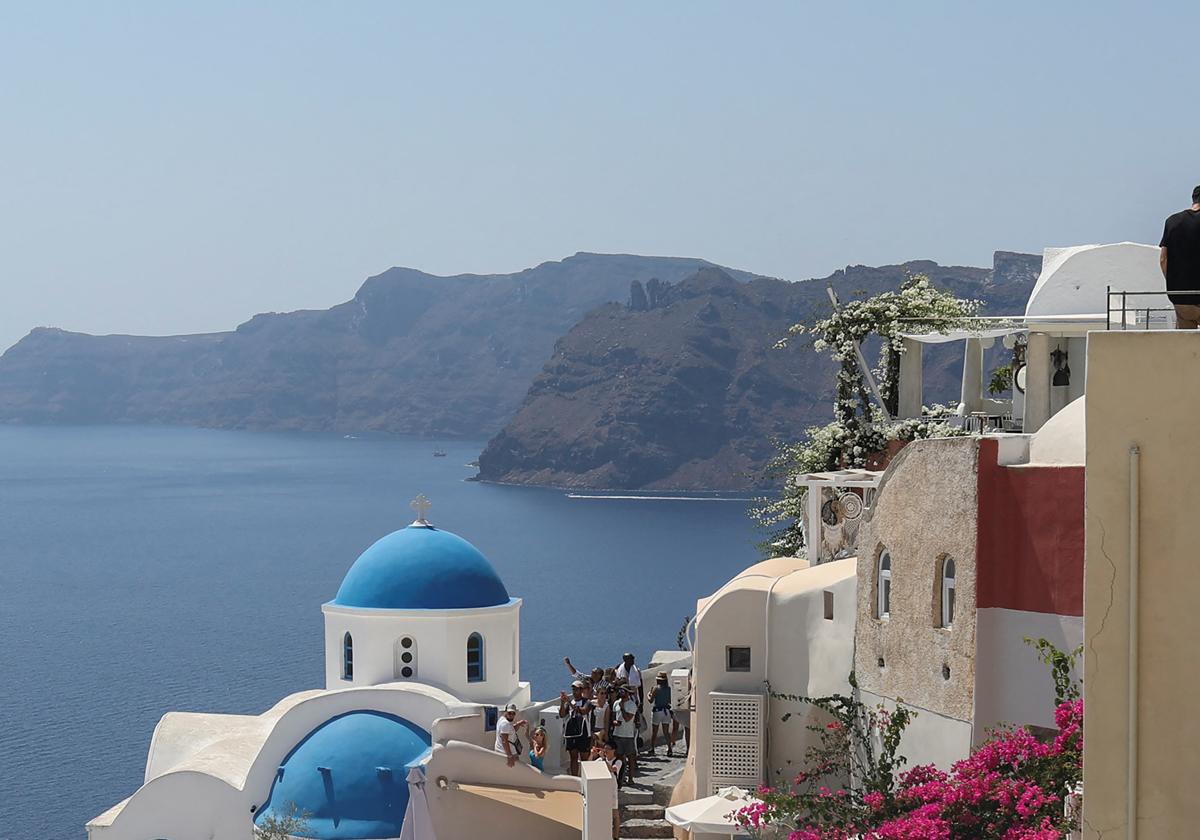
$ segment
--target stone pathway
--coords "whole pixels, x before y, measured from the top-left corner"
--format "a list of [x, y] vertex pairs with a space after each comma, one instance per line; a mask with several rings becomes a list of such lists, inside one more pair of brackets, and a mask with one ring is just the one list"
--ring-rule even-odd
[[639, 776], [633, 785], [627, 785], [619, 789], [618, 796], [621, 824], [620, 837], [624, 840], [641, 840], [645, 838], [673, 838], [672, 826], [664, 819], [664, 811], [669, 802], [675, 784], [683, 770], [685, 757], [677, 752], [675, 758], [667, 758], [665, 750], [659, 749], [657, 756], [639, 755]]

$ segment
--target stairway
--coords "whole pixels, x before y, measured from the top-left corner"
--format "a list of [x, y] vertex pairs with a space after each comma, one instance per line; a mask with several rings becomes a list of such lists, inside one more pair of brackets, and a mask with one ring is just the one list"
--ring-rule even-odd
[[647, 840], [651, 838], [673, 838], [673, 827], [665, 820], [664, 813], [669, 802], [674, 785], [683, 769], [685, 759], [681, 754], [669, 759], [661, 749], [657, 756], [639, 755], [639, 776], [633, 785], [627, 785], [619, 790], [618, 797], [620, 816], [620, 839], [625, 840]]

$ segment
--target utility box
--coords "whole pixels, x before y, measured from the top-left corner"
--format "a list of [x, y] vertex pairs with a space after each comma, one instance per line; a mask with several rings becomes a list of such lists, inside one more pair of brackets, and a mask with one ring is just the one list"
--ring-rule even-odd
[[669, 675], [669, 681], [673, 711], [686, 713], [690, 710], [689, 669], [673, 669]]

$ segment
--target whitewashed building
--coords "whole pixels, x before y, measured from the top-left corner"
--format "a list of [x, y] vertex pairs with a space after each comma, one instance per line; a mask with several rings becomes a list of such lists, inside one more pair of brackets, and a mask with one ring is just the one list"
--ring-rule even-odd
[[[1126, 243], [1046, 249], [1041, 272], [1023, 312], [983, 330], [908, 335], [900, 366], [899, 416], [922, 415], [922, 349], [928, 344], [962, 341], [965, 346], [959, 417], [971, 435], [911, 442], [880, 470], [839, 470], [796, 477], [808, 491], [804, 522], [809, 557], [767, 560], [734, 576], [712, 596], [699, 600], [694, 626], [695, 712], [688, 795], [705, 796], [724, 784], [754, 785], [795, 769], [816, 737], [806, 729], [815, 713], [771, 695], [854, 695], [870, 705], [903, 703], [917, 711], [901, 749], [912, 764], [934, 763], [947, 768], [1002, 723], [1053, 727], [1053, 685], [1026, 637], [1043, 638], [1068, 651], [1083, 641], [1085, 404], [1088, 332], [1107, 329], [1142, 330], [1173, 326], [1154, 246]], [[1010, 355], [1016, 385], [1010, 400], [986, 395], [985, 350], [1001, 340]]]
[[152, 738], [141, 785], [132, 795], [87, 823], [89, 840], [250, 840], [268, 818], [307, 814], [305, 835], [324, 840], [390, 840], [394, 838], [465, 837], [486, 825], [489, 837], [559, 839], [608, 836], [616, 787], [608, 773], [585, 772], [582, 778], [544, 774], [526, 765], [510, 767], [494, 747], [497, 706], [513, 703], [530, 715], [530, 685], [520, 680], [520, 599], [511, 596], [490, 562], [466, 540], [434, 527], [424, 517], [429, 504], [419, 496], [417, 521], [374, 542], [350, 567], [334, 599], [324, 605], [326, 687], [293, 694], [259, 715], [170, 712], [159, 721]]

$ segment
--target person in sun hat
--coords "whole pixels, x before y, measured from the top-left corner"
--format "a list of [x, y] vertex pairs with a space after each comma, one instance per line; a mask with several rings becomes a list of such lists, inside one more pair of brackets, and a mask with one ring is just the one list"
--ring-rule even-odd
[[512, 767], [519, 761], [521, 746], [517, 732], [520, 728], [528, 726], [528, 721], [522, 720], [516, 721], [516, 715], [518, 710], [516, 704], [508, 704], [502, 711], [501, 715], [497, 722], [495, 750], [507, 757], [508, 766]]
[[652, 712], [650, 730], [650, 741], [648, 753], [654, 755], [656, 747], [657, 739], [660, 728], [664, 739], [667, 744], [667, 756], [673, 756], [673, 745], [670, 728], [673, 721], [672, 716], [671, 690], [666, 672], [659, 672], [656, 679], [654, 688], [651, 689], [649, 701], [652, 706]]

